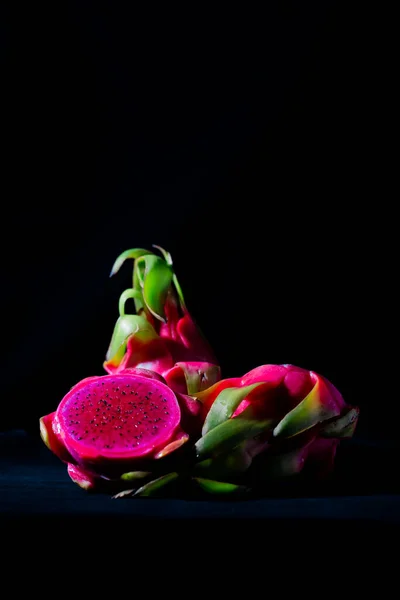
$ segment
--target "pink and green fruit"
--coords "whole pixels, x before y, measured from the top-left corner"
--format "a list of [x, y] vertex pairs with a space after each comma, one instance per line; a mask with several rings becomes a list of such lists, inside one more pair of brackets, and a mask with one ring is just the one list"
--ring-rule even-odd
[[[177, 391], [190, 394], [201, 391], [214, 384], [221, 377], [220, 368], [212, 349], [187, 309], [179, 282], [173, 268], [171, 255], [160, 247], [156, 247], [161, 252], [162, 257], [144, 249], [138, 248], [125, 251], [116, 259], [110, 275], [117, 273], [127, 259], [133, 259], [132, 287], [122, 292], [119, 303], [119, 317], [116, 322], [104, 365], [105, 370], [112, 374], [134, 367], [146, 368], [163, 375], [171, 387]], [[126, 304], [128, 300], [133, 300], [136, 314], [126, 314]]]

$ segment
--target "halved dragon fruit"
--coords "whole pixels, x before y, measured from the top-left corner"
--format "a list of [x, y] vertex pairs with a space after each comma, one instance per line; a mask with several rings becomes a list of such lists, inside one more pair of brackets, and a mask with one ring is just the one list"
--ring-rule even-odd
[[[40, 419], [41, 437], [51, 451], [68, 465], [68, 472], [72, 480], [85, 489], [93, 489], [107, 482], [115, 484], [121, 483], [121, 488], [126, 487], [126, 482], [145, 478], [149, 479], [163, 475], [163, 459], [180, 449], [191, 438], [196, 439], [199, 435], [201, 424], [199, 420], [201, 403], [187, 396], [174, 392], [160, 375], [143, 369], [128, 369], [123, 372], [84, 379], [72, 388], [61, 401], [56, 411]], [[168, 471], [172, 467], [168, 462]]]
[[[205, 390], [220, 379], [220, 369], [212, 349], [187, 310], [182, 291], [172, 267], [171, 254], [156, 245], [164, 257], [157, 255], [147, 250], [138, 248], [125, 251], [116, 259], [110, 275], [116, 274], [127, 259], [134, 259], [132, 288], [125, 290], [121, 295], [119, 303], [119, 317], [116, 323], [104, 364], [105, 371], [112, 374], [121, 372], [127, 368], [135, 367], [146, 368], [163, 375], [170, 386], [176, 391], [190, 394]], [[126, 301], [133, 298], [136, 314], [126, 314]]]

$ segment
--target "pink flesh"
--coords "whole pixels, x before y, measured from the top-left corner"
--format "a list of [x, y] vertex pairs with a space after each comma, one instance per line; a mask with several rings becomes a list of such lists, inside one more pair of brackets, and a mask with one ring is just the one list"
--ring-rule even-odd
[[121, 373], [117, 375], [104, 376], [76, 386], [64, 397], [57, 411], [61, 434], [68, 449], [80, 458], [96, 458], [100, 456], [111, 458], [126, 458], [143, 456], [169, 442], [173, 437], [180, 423], [180, 410], [176, 397], [167, 386], [153, 379]]

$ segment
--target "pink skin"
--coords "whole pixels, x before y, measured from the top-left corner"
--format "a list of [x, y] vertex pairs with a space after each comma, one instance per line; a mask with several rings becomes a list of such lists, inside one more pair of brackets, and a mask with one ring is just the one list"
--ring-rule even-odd
[[217, 361], [211, 348], [187, 311], [183, 311], [183, 316], [174, 298], [171, 294], [165, 302], [166, 323], [162, 323], [150, 315], [147, 316], [157, 333], [159, 337], [146, 342], [139, 340], [134, 334], [128, 338], [125, 354], [119, 364], [115, 364], [112, 359], [105, 363], [105, 369], [110, 373], [119, 373], [126, 369], [138, 367], [148, 369], [161, 374], [168, 379], [168, 383], [176, 392], [187, 393], [187, 388], [184, 373], [176, 365], [181, 362], [193, 367], [197, 365], [203, 370], [212, 369], [214, 378]]
[[175, 364], [170, 352], [166, 345], [164, 340], [160, 338], [144, 343], [138, 340], [134, 335], [128, 338], [126, 351], [122, 360], [117, 366], [111, 360], [104, 364], [106, 369], [109, 373], [118, 373], [126, 369], [137, 368], [141, 368], [162, 374], [169, 370]]
[[[235, 412], [233, 417], [237, 416], [251, 404], [260, 418], [278, 418], [283, 416], [291, 410], [309, 394], [318, 381], [320, 382], [322, 401], [328, 405], [334, 405], [338, 414], [345, 407], [345, 403], [339, 391], [325, 378], [313, 372], [291, 365], [263, 365], [245, 374], [237, 385], [241, 387], [256, 383], [265, 383], [250, 393], [248, 397], [244, 399]], [[214, 397], [211, 403], [207, 400], [208, 411], [212, 404]], [[220, 381], [221, 389], [224, 382]]]
[[[105, 368], [109, 374], [116, 374], [128, 371], [134, 369], [138, 369], [159, 374], [164, 382], [175, 392], [184, 394], [188, 393], [187, 384], [184, 372], [181, 367], [173, 361], [179, 357], [190, 357], [190, 352], [177, 345], [178, 350], [173, 358], [167, 346], [171, 346], [171, 342], [160, 338], [152, 341], [146, 344], [142, 344], [133, 335], [128, 339], [126, 352], [120, 364], [115, 365], [110, 360], [105, 364]], [[181, 361], [179, 363], [187, 365], [188, 369], [198, 369], [213, 377], [210, 386], [215, 380], [220, 378], [219, 369], [216, 365], [207, 362], [187, 361]]]
[[317, 438], [306, 448], [305, 466], [308, 471], [318, 478], [325, 478], [330, 474], [333, 468], [337, 447], [339, 443], [339, 439], [329, 439]]
[[173, 368], [167, 370], [164, 374], [167, 382], [170, 387], [176, 392], [182, 393], [186, 394], [187, 390], [187, 383], [186, 379], [185, 374], [182, 368], [178, 366], [171, 367]]
[[217, 364], [217, 360], [210, 346], [186, 309], [181, 315], [175, 300], [172, 296], [169, 296], [165, 304], [166, 323], [162, 323], [159, 328], [159, 336], [164, 339], [173, 359], [173, 363], [184, 361], [197, 361]]
[[201, 406], [197, 400], [173, 392], [165, 383], [160, 375], [141, 369], [130, 369], [118, 374], [87, 378], [75, 385], [61, 401], [56, 411], [41, 419], [41, 435], [46, 444], [60, 459], [69, 464], [70, 477], [83, 487], [88, 488], [92, 485], [81, 483], [97, 477], [120, 476], [123, 472], [139, 470], [144, 461], [162, 456], [178, 448], [190, 438], [186, 431], [194, 432], [199, 430], [198, 418]]
[[190, 394], [198, 391], [207, 389], [220, 379], [220, 370], [219, 366], [210, 363], [202, 362], [195, 362], [180, 362], [163, 374], [167, 383], [175, 392], [186, 393]]

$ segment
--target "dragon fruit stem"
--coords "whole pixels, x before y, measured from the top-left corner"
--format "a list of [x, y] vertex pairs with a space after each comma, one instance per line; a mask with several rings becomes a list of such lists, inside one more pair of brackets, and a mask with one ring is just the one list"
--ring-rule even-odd
[[173, 273], [172, 280], [176, 289], [181, 307], [182, 310], [186, 313], [188, 312], [186, 306], [184, 298], [182, 289], [178, 281], [177, 277], [175, 273]]
[[119, 300], [119, 315], [124, 317], [125, 313], [125, 304], [127, 300], [131, 298], [134, 299], [138, 300], [142, 300], [142, 295], [140, 291], [136, 289], [132, 288], [129, 288], [122, 293]]

